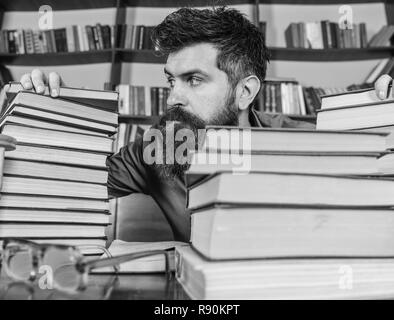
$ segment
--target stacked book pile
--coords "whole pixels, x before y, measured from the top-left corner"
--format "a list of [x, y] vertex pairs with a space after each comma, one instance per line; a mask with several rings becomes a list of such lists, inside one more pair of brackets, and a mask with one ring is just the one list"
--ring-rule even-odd
[[387, 174], [393, 174], [393, 164], [394, 152], [394, 100], [391, 86], [387, 93], [388, 99], [382, 100], [377, 97], [374, 88], [358, 90], [345, 94], [328, 95], [322, 97], [322, 104], [317, 116], [317, 129], [324, 130], [351, 130], [375, 132], [384, 132], [389, 133], [387, 140], [387, 148], [385, 152], [380, 155], [378, 162], [380, 168]]
[[223, 127], [207, 127], [203, 147], [193, 155], [190, 168], [185, 175], [188, 188], [187, 206], [191, 213], [191, 246], [176, 248], [176, 275], [186, 292], [194, 299], [311, 299], [348, 298], [380, 298], [394, 295], [394, 272], [394, 240], [393, 230], [394, 226], [394, 179], [381, 177], [376, 158], [389, 147], [388, 133], [349, 131], [319, 130], [315, 131], [283, 129], [254, 129]]
[[4, 174], [0, 200], [0, 238], [15, 237], [78, 245], [83, 244], [105, 245], [106, 228], [109, 224], [110, 216], [107, 189], [107, 176], [106, 159], [113, 151], [113, 134], [117, 131], [118, 116], [116, 111], [118, 95], [116, 92], [60, 88], [60, 98], [55, 98], [26, 91], [18, 91], [20, 84], [10, 84], [6, 90], [10, 101], [2, 113], [0, 124], [3, 133], [13, 137], [17, 140], [16, 149], [5, 156]]

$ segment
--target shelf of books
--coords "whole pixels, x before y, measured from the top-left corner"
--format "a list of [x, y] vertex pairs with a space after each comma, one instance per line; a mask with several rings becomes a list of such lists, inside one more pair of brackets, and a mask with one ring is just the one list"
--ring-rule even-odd
[[[165, 63], [166, 57], [154, 51], [154, 47], [150, 39], [151, 26], [119, 24], [115, 25], [105, 25], [97, 24], [84, 26], [76, 25], [42, 31], [29, 29], [7, 30], [0, 30], [0, 57], [6, 64], [19, 65], [65, 65], [110, 62], [114, 47], [120, 62], [157, 63]], [[394, 53], [394, 46], [389, 46], [389, 39], [394, 32], [394, 28], [385, 26], [367, 43], [366, 39], [365, 24], [360, 24], [352, 30], [340, 30], [337, 23], [326, 21], [314, 23], [291, 23], [285, 33], [287, 47], [270, 47], [272, 60], [332, 61], [359, 60], [377, 59], [391, 57]]]
[[[48, 0], [44, 3], [48, 5], [57, 10], [93, 9], [98, 8], [107, 8], [116, 7], [117, 1], [115, 0], [86, 0], [82, 1], [74, 0], [67, 1], [53, 0]], [[179, 7], [186, 4], [184, 0], [172, 0], [168, 1], [158, 0], [122, 0], [121, 4], [128, 7]], [[8, 1], [2, 4], [2, 9], [6, 11], [36, 11], [39, 6], [43, 4], [43, 1], [36, 1], [15, 0], [13, 1]], [[334, 4], [343, 4], [343, 1], [339, 0], [323, 0], [319, 1], [313, 0], [260, 0], [259, 4], [311, 4], [315, 5]], [[255, 4], [257, 0], [227, 0], [226, 5]], [[382, 0], [349, 0], [345, 2], [349, 4], [356, 3], [374, 3], [385, 2]], [[206, 0], [193, 0], [193, 6], [204, 6], [211, 5], [211, 2]]]
[[54, 10], [68, 10], [87, 9], [110, 8], [116, 8], [117, 0], [71, 0], [67, 1], [55, 0], [49, 0], [43, 1], [35, 0], [31, 1], [21, 0], [15, 0], [11, 1], [3, 1], [0, 8], [4, 11], [36, 11], [42, 5], [46, 5], [50, 6]]
[[[350, 49], [313, 49], [291, 48], [270, 48], [271, 52], [271, 60], [310, 61], [340, 61], [381, 59], [393, 56], [394, 52], [394, 46], [389, 47], [373, 48], [368, 48], [362, 49], [358, 48]], [[111, 49], [98, 50], [73, 52], [39, 53], [29, 54], [4, 53], [0, 53], [0, 59], [8, 65], [40, 66], [55, 65], [63, 65], [86, 64], [102, 63], [111, 61]], [[120, 55], [120, 60], [124, 62], [146, 63], [165, 64], [166, 57], [160, 55], [154, 51], [145, 49], [143, 50], [115, 49]]]

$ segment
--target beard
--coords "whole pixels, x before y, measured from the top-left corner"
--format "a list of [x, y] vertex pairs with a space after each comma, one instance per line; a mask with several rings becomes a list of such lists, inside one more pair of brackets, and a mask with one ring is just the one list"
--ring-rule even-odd
[[[154, 163], [153, 166], [161, 178], [172, 179], [176, 177], [182, 179], [186, 170], [190, 167], [190, 154], [184, 154], [189, 150], [198, 150], [201, 145], [202, 136], [197, 133], [208, 125], [234, 126], [238, 126], [238, 109], [235, 105], [235, 90], [231, 90], [226, 99], [225, 103], [211, 119], [205, 121], [198, 116], [193, 114], [178, 106], [170, 108], [160, 119], [159, 123], [155, 128], [160, 130], [163, 138], [163, 157], [166, 161], [169, 152], [175, 163], [168, 163], [165, 161], [161, 164]], [[174, 139], [165, 139], [169, 133], [173, 138], [178, 133], [185, 129], [191, 130], [194, 136], [193, 145], [185, 137], [181, 142]], [[173, 154], [182, 144], [186, 144], [187, 146], [182, 155], [183, 159], [188, 159], [183, 163], [177, 159], [180, 155]]]

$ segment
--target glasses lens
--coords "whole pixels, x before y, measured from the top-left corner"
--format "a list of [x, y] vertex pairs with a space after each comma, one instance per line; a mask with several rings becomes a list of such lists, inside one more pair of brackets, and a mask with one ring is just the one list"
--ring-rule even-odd
[[9, 300], [32, 300], [34, 295], [34, 289], [27, 284], [28, 283], [20, 282], [14, 282], [6, 285], [0, 292], [0, 299]]
[[54, 247], [52, 248], [48, 248], [43, 259], [43, 264], [47, 267], [50, 272], [52, 276], [54, 286], [59, 289], [69, 291], [73, 291], [77, 290], [80, 284], [80, 280], [81, 276], [76, 268], [75, 264], [77, 260], [77, 256], [72, 248], [58, 248]]
[[15, 279], [24, 281], [29, 280], [33, 270], [33, 258], [32, 249], [28, 245], [16, 243], [8, 243], [5, 249], [5, 258], [7, 269], [7, 274], [11, 277]]

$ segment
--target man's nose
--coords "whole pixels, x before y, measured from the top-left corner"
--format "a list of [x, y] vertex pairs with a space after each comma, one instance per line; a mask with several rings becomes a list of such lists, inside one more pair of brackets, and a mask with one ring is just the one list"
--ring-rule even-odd
[[170, 93], [167, 99], [167, 103], [168, 107], [173, 107], [179, 105], [177, 106], [183, 107], [187, 105], [187, 101], [188, 101], [185, 93], [183, 89], [180, 85], [175, 85], [170, 91]]

